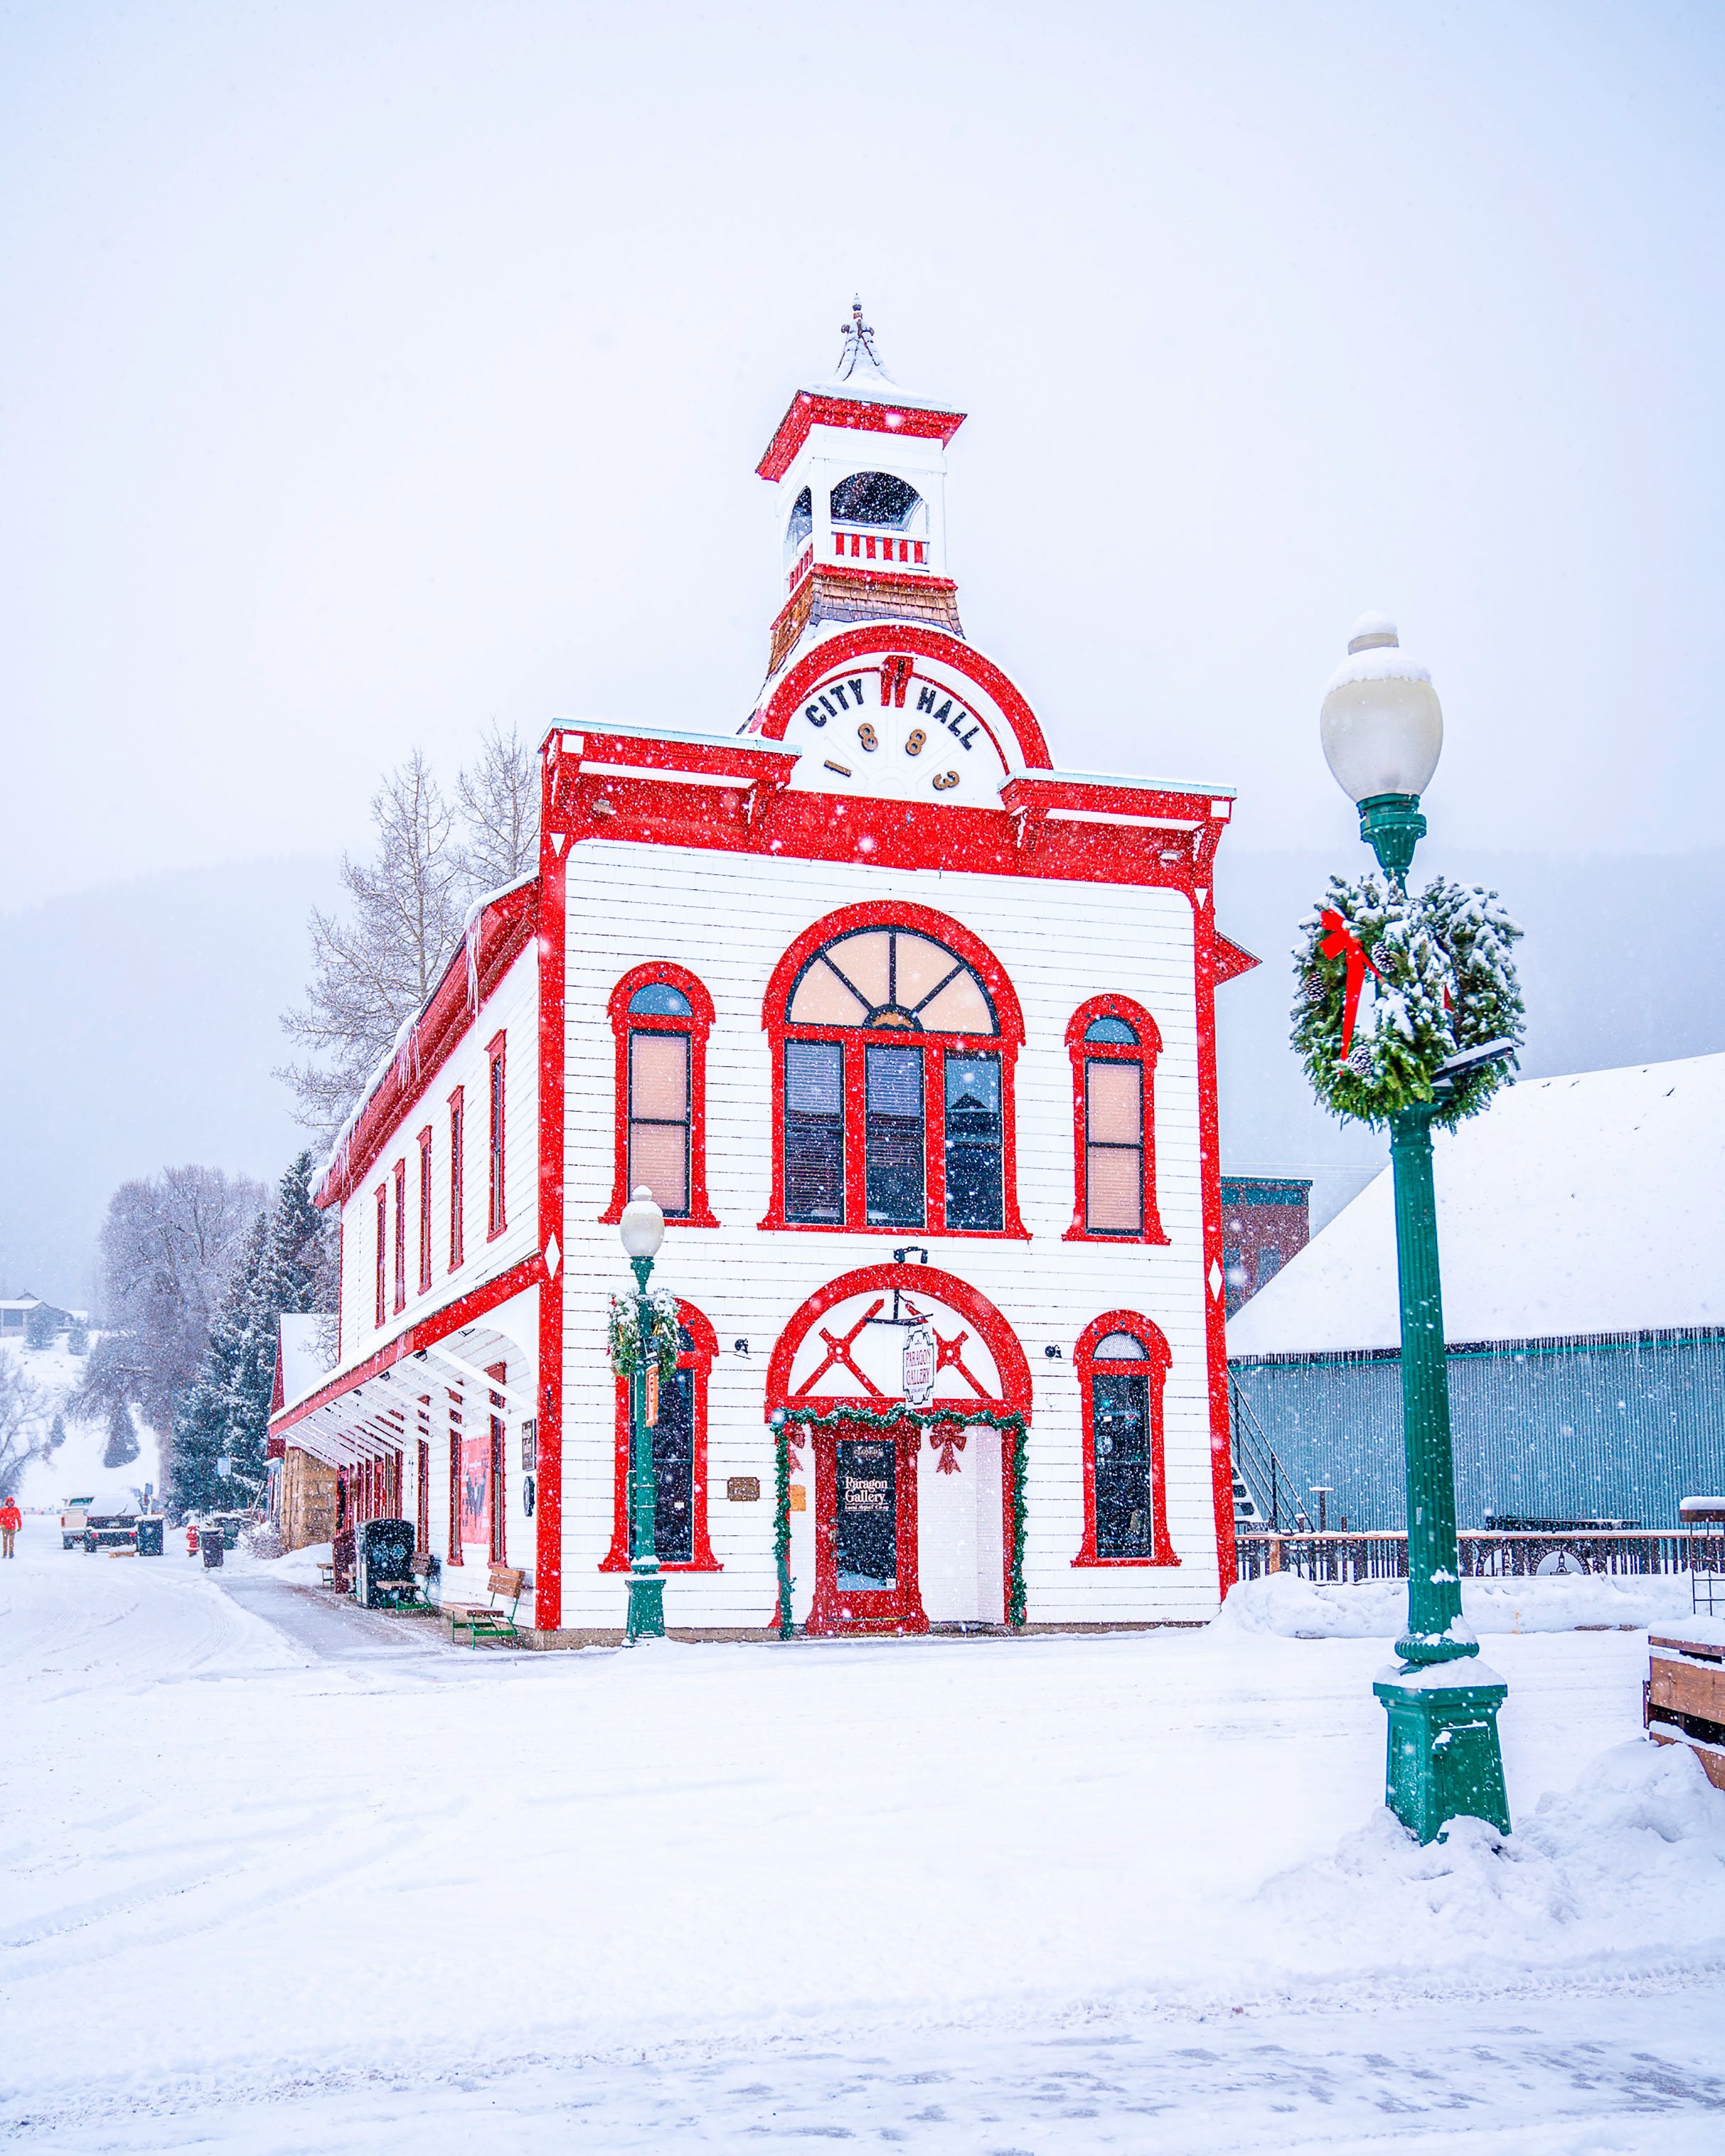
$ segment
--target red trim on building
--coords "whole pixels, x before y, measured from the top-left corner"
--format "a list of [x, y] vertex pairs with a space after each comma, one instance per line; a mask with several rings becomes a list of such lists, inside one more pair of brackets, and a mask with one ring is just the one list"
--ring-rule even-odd
[[[343, 1202], [366, 1181], [371, 1168], [476, 1020], [476, 1009], [469, 1001], [466, 952], [458, 946], [394, 1060], [372, 1092], [327, 1173], [312, 1195], [320, 1208]], [[477, 1007], [481, 1009], [529, 942], [537, 916], [538, 886], [525, 885], [487, 905], [477, 922], [474, 970], [477, 978]]]
[[756, 470], [759, 476], [773, 482], [781, 479], [790, 469], [814, 426], [821, 425], [883, 434], [896, 434], [949, 444], [967, 414], [907, 405], [890, 405], [812, 391], [799, 391], [792, 399]]
[[1005, 673], [975, 648], [943, 632], [902, 624], [874, 622], [841, 632], [818, 643], [790, 669], [773, 694], [762, 716], [759, 737], [767, 740], [783, 740], [790, 721], [817, 681], [867, 654], [917, 654], [941, 663], [976, 684], [1002, 711], [1017, 739], [1002, 743], [989, 731], [1006, 767], [1048, 768], [1051, 761], [1042, 729], [1028, 703]]
[[[895, 1587], [889, 1594], [862, 1594], [837, 1589], [836, 1558], [836, 1432], [802, 1431], [792, 1425], [793, 1445], [812, 1439], [815, 1464], [816, 1558], [816, 1597], [806, 1630], [812, 1634], [866, 1631], [920, 1632], [928, 1629], [920, 1597], [916, 1536], [917, 1453], [920, 1440], [920, 1425], [909, 1423], [890, 1436], [898, 1449], [899, 1549]], [[769, 1419], [775, 1409], [811, 1402], [790, 1399], [789, 1378], [796, 1352], [811, 1329], [828, 1310], [852, 1297], [896, 1288], [914, 1299], [940, 1303], [969, 1318], [994, 1360], [1003, 1392], [999, 1399], [980, 1400], [975, 1404], [1032, 1413], [1032, 1381], [1027, 1358], [1009, 1322], [969, 1282], [930, 1266], [888, 1264], [857, 1269], [831, 1281], [808, 1298], [789, 1319], [773, 1349], [767, 1373], [765, 1403]], [[1014, 1488], [1003, 1439], [1002, 1476], [1002, 1593], [1009, 1596]], [[819, 1395], [822, 1408], [885, 1410], [891, 1404], [863, 1395], [831, 1398]], [[873, 1440], [882, 1434], [857, 1424], [856, 1437]], [[954, 1404], [954, 1419], [963, 1422], [963, 1404]]]
[[[587, 838], [812, 861], [839, 860], [878, 866], [1173, 889], [1193, 896], [1195, 880], [1205, 875], [1223, 820], [1212, 818], [1209, 793], [1123, 787], [1038, 776], [1005, 783], [1001, 810], [790, 790], [795, 757], [781, 751], [749, 750], [744, 737], [733, 748], [587, 732], [580, 756], [566, 750], [558, 757], [548, 834], [575, 844]], [[1084, 814], [1158, 816], [1192, 826], [1184, 831], [1123, 823], [1050, 820], [1048, 809], [1065, 807]], [[661, 770], [723, 773], [749, 783], [713, 787], [658, 779]], [[904, 642], [904, 633], [893, 627], [892, 645]], [[595, 762], [626, 769], [592, 770]]]
[[[1063, 1240], [1167, 1245], [1170, 1240], [1161, 1226], [1157, 1199], [1155, 1118], [1155, 1070], [1162, 1045], [1159, 1028], [1147, 1009], [1131, 998], [1106, 993], [1089, 999], [1074, 1014], [1064, 1035], [1073, 1068], [1074, 1151], [1074, 1209], [1073, 1221]], [[1090, 1060], [1135, 1063], [1141, 1067], [1141, 1230], [1135, 1234], [1092, 1229], [1088, 1224], [1088, 1090], [1085, 1065]], [[1102, 1016], [1120, 1019], [1138, 1034], [1138, 1045], [1086, 1042], [1084, 1035], [1090, 1024]]]
[[[694, 1346], [679, 1354], [677, 1368], [693, 1372], [692, 1426], [693, 1447], [691, 1561], [660, 1561], [660, 1571], [668, 1573], [718, 1572], [723, 1568], [713, 1555], [709, 1539], [707, 1458], [708, 1381], [718, 1349], [716, 1332], [709, 1320], [694, 1306], [678, 1298], [678, 1317]], [[628, 1480], [631, 1443], [630, 1386], [626, 1378], [615, 1378], [614, 1463], [614, 1530], [611, 1545], [597, 1568], [603, 1572], [627, 1571], [629, 1565]]]
[[[1169, 1567], [1181, 1563], [1171, 1542], [1167, 1524], [1163, 1395], [1172, 1356], [1165, 1336], [1153, 1322], [1135, 1312], [1118, 1310], [1103, 1314], [1085, 1327], [1074, 1349], [1074, 1364], [1080, 1390], [1083, 1470], [1084, 1526], [1080, 1551], [1071, 1561], [1074, 1568]], [[1151, 1556], [1109, 1558], [1098, 1554], [1095, 1489], [1094, 1379], [1098, 1367], [1094, 1348], [1104, 1337], [1115, 1332], [1130, 1334], [1147, 1350], [1146, 1360], [1105, 1360], [1102, 1370], [1146, 1376], [1151, 1433]]]
[[316, 1409], [332, 1404], [360, 1385], [412, 1357], [420, 1348], [433, 1345], [538, 1282], [545, 1271], [541, 1258], [535, 1253], [447, 1305], [407, 1327], [356, 1368], [332, 1379], [272, 1421], [272, 1434], [281, 1434]]
[[[1025, 1038], [1022, 1009], [1006, 969], [981, 940], [952, 917], [921, 905], [882, 901], [855, 904], [823, 916], [795, 940], [773, 969], [764, 998], [762, 1024], [769, 1036], [771, 1060], [772, 1154], [770, 1206], [760, 1229], [828, 1234], [843, 1232], [899, 1237], [919, 1232], [969, 1239], [1029, 1239], [1019, 1214], [1017, 1193], [1015, 1060]], [[866, 1221], [866, 1055], [858, 1052], [845, 1056], [844, 1223], [791, 1222], [785, 1212], [784, 1047], [787, 1039], [924, 1050], [924, 1223], [873, 1225]], [[950, 948], [980, 976], [995, 1006], [997, 1030], [986, 1035], [793, 1024], [785, 1015], [788, 1004], [806, 965], [826, 945], [857, 931], [895, 927], [917, 931]], [[1001, 1062], [1003, 1226], [997, 1229], [963, 1229], [945, 1225], [945, 1054], [998, 1055]]]
[[[487, 1394], [490, 1485], [489, 1498], [490, 1560], [494, 1565], [507, 1563], [507, 1428], [504, 1418], [504, 1396], [494, 1389]], [[507, 1385], [507, 1362], [501, 1362], [487, 1366], [487, 1375], [497, 1386]]]
[[446, 1387], [448, 1434], [449, 1437], [448, 1498], [449, 1507], [446, 1562], [453, 1567], [465, 1564], [462, 1519], [462, 1494], [464, 1413], [462, 1394], [455, 1387]]
[[404, 1158], [398, 1159], [393, 1171], [394, 1203], [394, 1312], [398, 1314], [404, 1309], [407, 1298], [406, 1232], [405, 1209], [406, 1188], [406, 1164]]
[[[696, 974], [670, 962], [655, 962], [633, 968], [619, 981], [609, 997], [608, 1013], [615, 1042], [614, 1190], [610, 1204], [599, 1218], [601, 1224], [615, 1224], [629, 1198], [630, 1034], [635, 1030], [684, 1035], [689, 1041], [689, 1157], [687, 1168], [688, 1211], [682, 1214], [667, 1214], [667, 1226], [718, 1227], [708, 1201], [706, 1172], [706, 1070], [708, 1044], [715, 1018], [713, 999]], [[659, 983], [676, 988], [691, 1004], [691, 1018], [630, 1013], [629, 1003], [638, 989]]]
[[[1210, 1407], [1210, 1435], [1219, 1593], [1224, 1598], [1238, 1575], [1234, 1536], [1231, 1427], [1226, 1340], [1214, 991], [1218, 973], [1213, 907], [1194, 891], [1194, 945], [1198, 1060], [1199, 1147], [1207, 1371]], [[1203, 863], [1207, 880], [1210, 859]]]
[[539, 1270], [534, 1543], [534, 1623], [538, 1629], [554, 1631], [561, 1625], [562, 1540], [563, 1390], [565, 1107], [567, 1083], [566, 992], [566, 846], [550, 843], [551, 809], [559, 780], [562, 736], [554, 733], [543, 761], [537, 988], [538, 1231], [543, 1260]]
[[487, 1094], [487, 1240], [494, 1240], [507, 1231], [507, 1031], [499, 1031], [485, 1047], [488, 1066]]
[[1254, 969], [1263, 962], [1213, 928], [1212, 938], [1213, 955], [1213, 983], [1218, 986]]

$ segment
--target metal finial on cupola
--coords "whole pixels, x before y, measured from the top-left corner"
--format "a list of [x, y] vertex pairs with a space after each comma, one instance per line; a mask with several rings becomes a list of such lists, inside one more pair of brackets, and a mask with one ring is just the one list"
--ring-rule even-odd
[[842, 354], [833, 378], [841, 382], [851, 379], [860, 366], [884, 379], [889, 379], [873, 346], [873, 328], [863, 321], [860, 295], [853, 296], [852, 319], [842, 326]]

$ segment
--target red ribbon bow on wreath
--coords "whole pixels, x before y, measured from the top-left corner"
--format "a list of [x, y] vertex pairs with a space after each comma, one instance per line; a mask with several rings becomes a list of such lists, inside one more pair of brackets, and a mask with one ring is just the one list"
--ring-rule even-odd
[[1368, 968], [1381, 983], [1383, 978], [1359, 938], [1349, 927], [1340, 913], [1333, 909], [1322, 909], [1320, 915], [1321, 926], [1326, 932], [1319, 946], [1320, 955], [1328, 959], [1346, 956], [1347, 968], [1340, 1063], [1347, 1064], [1365, 973]]

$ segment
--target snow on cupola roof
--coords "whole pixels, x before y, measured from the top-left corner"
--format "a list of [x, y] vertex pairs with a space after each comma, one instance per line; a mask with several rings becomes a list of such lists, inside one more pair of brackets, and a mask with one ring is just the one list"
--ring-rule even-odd
[[893, 404], [911, 404], [933, 409], [932, 401], [905, 391], [888, 372], [877, 352], [873, 326], [863, 321], [861, 296], [853, 297], [851, 319], [841, 326], [842, 346], [839, 360], [832, 376], [826, 381], [810, 385], [817, 394], [838, 395]]
[[796, 393], [757, 469], [760, 477], [775, 481], [784, 477], [815, 424], [857, 429], [938, 441], [944, 448], [966, 416], [946, 402], [907, 391], [887, 372], [878, 354], [873, 328], [863, 321], [861, 297], [853, 299], [851, 320], [842, 326], [842, 348], [834, 373], [826, 378], [805, 383]]

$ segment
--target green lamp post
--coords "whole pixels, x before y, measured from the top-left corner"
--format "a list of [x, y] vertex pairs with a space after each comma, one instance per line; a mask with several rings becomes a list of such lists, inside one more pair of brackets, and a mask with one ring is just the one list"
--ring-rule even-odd
[[631, 1450], [629, 1486], [630, 1569], [625, 1641], [631, 1645], [643, 1637], [664, 1637], [663, 1578], [656, 1553], [657, 1484], [651, 1431], [647, 1420], [648, 1373], [652, 1363], [646, 1345], [653, 1337], [653, 1314], [646, 1291], [663, 1238], [666, 1218], [645, 1184], [636, 1189], [619, 1218], [620, 1236], [636, 1280], [638, 1337], [644, 1348], [630, 1377]]
[[[1408, 1611], [1405, 1634], [1395, 1643], [1400, 1665], [1381, 1674], [1373, 1689], [1388, 1714], [1386, 1803], [1423, 1843], [1433, 1840], [1455, 1816], [1481, 1817], [1506, 1833], [1510, 1825], [1496, 1719], [1507, 1686], [1477, 1659], [1478, 1645], [1462, 1624], [1452, 1449], [1433, 1170], [1431, 1122], [1448, 1101], [1447, 1065], [1435, 1077], [1435, 1098], [1398, 1110], [1390, 1119], [1398, 1273], [1408, 1556]], [[1399, 891], [1426, 824], [1419, 803], [1439, 761], [1443, 737], [1441, 707], [1427, 670], [1401, 651], [1394, 624], [1370, 614], [1355, 624], [1347, 659], [1327, 683], [1321, 715], [1321, 744], [1333, 776], [1358, 807], [1361, 838], [1372, 847], [1386, 876]]]

